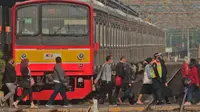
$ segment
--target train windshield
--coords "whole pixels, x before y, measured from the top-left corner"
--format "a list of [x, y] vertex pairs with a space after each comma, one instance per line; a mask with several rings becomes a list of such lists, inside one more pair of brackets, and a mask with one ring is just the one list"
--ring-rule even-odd
[[49, 4], [44, 3], [46, 4], [29, 5], [17, 8], [17, 16], [16, 29], [17, 35], [16, 44], [19, 45], [88, 45], [90, 44], [89, 33], [89, 9], [88, 7], [76, 4], [64, 3], [47, 3]]
[[69, 5], [57, 4], [50, 4], [48, 5], [43, 5], [42, 8], [42, 33], [48, 35], [84, 35], [88, 34], [89, 29], [88, 26], [89, 26], [88, 21], [88, 9], [84, 7], [77, 5], [67, 4]]

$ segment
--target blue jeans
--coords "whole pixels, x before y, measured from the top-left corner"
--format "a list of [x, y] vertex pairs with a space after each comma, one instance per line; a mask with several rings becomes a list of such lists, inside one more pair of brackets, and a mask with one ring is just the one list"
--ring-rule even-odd
[[66, 92], [66, 88], [63, 84], [59, 83], [55, 83], [54, 91], [49, 100], [47, 104], [48, 105], [52, 105], [53, 102], [58, 93], [60, 93], [62, 97], [62, 99], [64, 103], [64, 105], [68, 105], [69, 103], [67, 99]]
[[127, 83], [123, 84], [123, 86], [124, 94], [122, 98], [121, 96], [121, 101], [123, 102], [127, 99], [128, 99], [132, 98], [131, 87], [130, 88], [129, 83]]
[[187, 101], [190, 102], [192, 101], [192, 96], [194, 91], [196, 93], [196, 97], [199, 102], [200, 100], [200, 91], [198, 87], [194, 84], [191, 85], [189, 85], [188, 88], [187, 93], [188, 91], [187, 96]]

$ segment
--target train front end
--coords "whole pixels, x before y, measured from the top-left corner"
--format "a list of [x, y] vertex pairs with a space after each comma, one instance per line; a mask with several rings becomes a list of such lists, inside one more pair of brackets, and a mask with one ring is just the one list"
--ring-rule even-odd
[[[13, 14], [12, 16], [13, 28], [12, 32], [13, 42], [12, 49], [13, 47], [13, 55], [16, 61], [16, 66], [17, 76], [20, 77], [21, 76], [20, 69], [20, 64], [21, 60], [20, 57], [26, 57], [30, 60], [30, 64], [31, 74], [35, 81], [35, 85], [33, 87], [33, 100], [48, 100], [53, 91], [53, 84], [48, 75], [53, 73], [53, 68], [55, 64], [55, 58], [59, 56], [62, 57], [62, 66], [66, 73], [70, 81], [69, 85], [70, 87], [67, 93], [66, 93], [69, 99], [82, 99], [89, 94], [92, 90], [93, 63], [94, 46], [93, 41], [93, 15], [92, 8], [88, 5], [84, 3], [80, 2], [64, 0], [30, 0], [32, 1], [23, 2], [15, 5], [12, 10]], [[61, 100], [61, 96], [59, 94], [56, 98], [56, 100]]]

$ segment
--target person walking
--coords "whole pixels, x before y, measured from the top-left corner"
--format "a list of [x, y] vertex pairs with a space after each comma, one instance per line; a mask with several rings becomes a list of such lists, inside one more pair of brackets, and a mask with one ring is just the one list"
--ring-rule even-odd
[[54, 91], [52, 95], [51, 95], [49, 100], [46, 105], [46, 107], [55, 107], [52, 104], [54, 100], [58, 93], [60, 93], [62, 97], [63, 103], [64, 101], [64, 106], [62, 107], [72, 107], [72, 106], [67, 99], [66, 92], [66, 87], [68, 83], [69, 82], [65, 80], [65, 76], [66, 76], [64, 71], [61, 65], [62, 61], [61, 57], [56, 57], [56, 65], [54, 67]]
[[133, 84], [132, 75], [132, 69], [130, 64], [128, 63], [126, 63], [124, 69], [123, 81], [122, 88], [123, 92], [124, 90], [124, 95], [120, 98], [119, 99], [120, 104], [122, 104], [126, 99], [130, 99], [129, 100], [130, 105], [133, 105], [133, 102], [130, 102], [134, 96], [133, 92], [132, 91], [132, 82]]
[[34, 82], [32, 81], [34, 81], [31, 77], [31, 72], [29, 66], [29, 60], [27, 59], [25, 59], [21, 61], [20, 67], [20, 71], [22, 75], [22, 76], [19, 83], [19, 87], [22, 87], [23, 89], [22, 95], [17, 98], [17, 100], [12, 104], [16, 107], [14, 108], [18, 108], [18, 103], [29, 94], [29, 99], [31, 106], [31, 108], [37, 108], [37, 106], [35, 106], [33, 101], [32, 98], [32, 86]]
[[137, 104], [145, 104], [141, 101], [143, 94], [152, 94], [153, 90], [152, 92], [152, 78], [151, 80], [152, 73], [152, 69], [153, 69], [151, 64], [152, 60], [152, 58], [147, 58], [144, 62], [145, 67], [144, 71], [144, 75], [142, 88], [139, 95], [137, 102]]
[[184, 61], [181, 67], [181, 71], [182, 79], [183, 84], [186, 85], [184, 83], [186, 79], [187, 81], [187, 77], [189, 73], [189, 62], [190, 64], [188, 57], [184, 57]]
[[97, 100], [99, 100], [103, 98], [104, 99], [106, 95], [107, 94], [108, 94], [109, 102], [110, 106], [117, 106], [115, 102], [113, 102], [113, 94], [112, 96], [113, 90], [113, 83], [111, 79], [112, 71], [111, 63], [113, 62], [112, 56], [110, 55], [106, 57], [106, 63], [103, 64], [101, 69], [96, 78], [94, 81], [94, 82], [96, 85], [101, 78], [101, 86], [99, 95], [97, 96]]
[[[120, 58], [120, 62], [117, 63], [116, 68], [116, 79], [115, 90], [114, 95], [115, 99], [118, 99], [118, 96], [122, 85], [123, 79], [123, 77], [125, 73], [126, 61], [127, 61], [125, 56], [123, 56]], [[117, 102], [116, 100], [115, 102]]]
[[3, 105], [7, 100], [8, 98], [10, 102], [10, 106], [12, 106], [14, 100], [14, 96], [17, 85], [16, 87], [16, 78], [17, 80], [16, 75], [15, 67], [13, 66], [14, 64], [14, 60], [12, 56], [10, 56], [9, 58], [8, 56], [8, 61], [5, 67], [5, 70], [2, 81], [4, 85], [5, 84], [6, 85], [9, 91], [9, 93], [0, 99], [0, 104]]
[[[200, 100], [200, 96], [199, 81], [200, 81], [199, 78], [198, 74], [198, 70], [196, 66], [196, 61], [195, 59], [191, 59], [190, 62], [190, 67], [189, 65], [190, 69], [189, 72], [187, 76], [188, 79], [191, 80], [191, 84], [190, 82], [187, 86], [187, 89], [188, 87], [187, 92], [188, 92], [186, 101], [184, 105], [191, 105], [193, 92], [196, 92], [196, 97], [199, 102]], [[199, 105], [200, 105], [200, 101], [199, 103], [196, 104]]]
[[[163, 57], [161, 53], [159, 55], [159, 60], [161, 65], [162, 71], [162, 86], [163, 88], [167, 88], [168, 86], [167, 79], [167, 72], [168, 72], [167, 68], [165, 64], [165, 60], [164, 62]], [[171, 104], [171, 103], [166, 95], [165, 97], [164, 95], [164, 98], [166, 102], [166, 104]], [[162, 90], [165, 91], [165, 90], [166, 89]], [[170, 88], [168, 88], [168, 89], [169, 89]]]
[[154, 102], [155, 100], [156, 105], [159, 105], [163, 104], [162, 99], [163, 101], [162, 92], [162, 69], [161, 64], [159, 60], [159, 54], [157, 53], [154, 54], [154, 59], [152, 63], [153, 63], [152, 66], [153, 67], [152, 74], [152, 86], [154, 93], [153, 92], [154, 98]]

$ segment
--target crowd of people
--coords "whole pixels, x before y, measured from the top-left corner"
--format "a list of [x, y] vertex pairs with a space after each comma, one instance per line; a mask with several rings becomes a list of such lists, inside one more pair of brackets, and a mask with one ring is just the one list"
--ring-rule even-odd
[[[4, 106], [5, 102], [6, 104], [8, 99], [9, 99], [9, 103], [10, 107], [15, 106], [13, 107], [18, 108], [18, 103], [29, 95], [29, 99], [31, 107], [32, 108], [37, 108], [37, 107], [34, 103], [32, 97], [32, 87], [35, 83], [33, 78], [31, 76], [31, 71], [29, 67], [29, 59], [27, 59], [27, 57], [22, 56], [21, 59], [20, 70], [22, 77], [19, 79], [17, 79], [16, 73], [14, 60], [12, 56], [10, 57], [8, 57], [8, 61], [7, 61], [3, 75], [2, 81], [3, 85], [7, 87], [9, 92], [4, 97], [0, 97], [0, 106]], [[53, 103], [54, 100], [58, 93], [60, 93], [63, 99], [64, 105], [63, 107], [70, 107], [72, 106], [69, 102], [66, 95], [66, 86], [68, 83], [65, 79], [65, 73], [61, 65], [62, 60], [61, 57], [56, 57], [55, 62], [56, 60], [56, 63], [54, 67], [53, 81], [55, 86], [54, 89], [54, 91], [50, 97], [50, 98], [46, 105], [48, 107], [53, 107], [52, 103]], [[21, 95], [14, 101], [14, 95], [16, 94], [15, 92], [17, 87], [19, 87], [23, 90]]]
[[[143, 84], [138, 98], [135, 101], [135, 95], [133, 92], [133, 87], [136, 77], [137, 72], [133, 69], [133, 63], [128, 63], [126, 57], [122, 56], [119, 61], [115, 67], [112, 66], [113, 61], [113, 57], [110, 55], [106, 57], [106, 62], [102, 66], [94, 81], [94, 84], [99, 86], [99, 90], [95, 97], [99, 103], [103, 104], [106, 97], [108, 93], [108, 97], [110, 106], [117, 106], [118, 104], [122, 104], [128, 99], [130, 105], [137, 104], [141, 105], [145, 103], [143, 103], [142, 98], [144, 94], [153, 95], [155, 105], [170, 104], [168, 97], [172, 96], [172, 92], [168, 86], [167, 79], [167, 68], [164, 61], [161, 53], [155, 53], [153, 58], [149, 57], [144, 60], [142, 64], [144, 69]], [[18, 80], [17, 80], [14, 61], [13, 57], [9, 57], [7, 62], [5, 68], [2, 81], [4, 85], [8, 88], [9, 92], [4, 97], [0, 97], [0, 104], [1, 106], [9, 99], [10, 106], [15, 106], [13, 107], [18, 108], [18, 103], [22, 100], [29, 94], [29, 99], [31, 108], [38, 108], [33, 102], [32, 97], [32, 87], [35, 83], [32, 77], [31, 78], [31, 73], [29, 67], [29, 60], [25, 57], [22, 56], [21, 59], [20, 70], [22, 77]], [[200, 105], [200, 101], [199, 76], [198, 71], [200, 66], [197, 66], [197, 62], [194, 58], [189, 60], [186, 56], [184, 62], [181, 67], [182, 81], [185, 88], [187, 92], [187, 98], [184, 105], [192, 105], [192, 96], [195, 91], [199, 102], [197, 105]], [[53, 107], [53, 102], [58, 93], [60, 93], [63, 99], [64, 107], [70, 107], [72, 106], [69, 102], [66, 95], [66, 87], [69, 82], [65, 78], [66, 75], [61, 65], [62, 60], [60, 56], [55, 58], [56, 63], [54, 67], [54, 75], [53, 81], [55, 86], [54, 91], [50, 97], [50, 98], [46, 105], [48, 107]], [[21, 87], [23, 90], [22, 94], [14, 102], [14, 98], [15, 92], [17, 87]], [[124, 92], [123, 96], [119, 95], [120, 91]], [[112, 71], [116, 71], [114, 76]]]
[[[118, 101], [120, 105], [128, 99], [131, 105], [135, 104], [134, 100], [135, 96], [133, 92], [133, 88], [132, 86], [134, 82], [135, 76], [132, 74], [135, 74], [131, 64], [128, 63], [126, 57], [122, 56], [120, 59], [120, 62], [116, 65], [115, 69], [116, 73], [114, 80], [113, 81], [112, 74], [113, 68], [111, 65], [113, 60], [111, 55], [106, 57], [106, 63], [104, 63], [94, 82], [96, 84], [101, 85], [101, 90], [100, 88], [99, 93], [96, 98], [100, 102], [98, 103], [102, 103], [105, 98], [106, 94], [108, 94], [110, 106], [117, 106]], [[143, 62], [144, 68], [144, 72], [143, 85], [139, 96], [137, 101], [135, 102], [138, 104], [143, 104], [142, 97], [145, 94], [152, 94], [154, 97], [154, 103], [157, 105], [164, 104], [163, 100], [165, 100], [165, 103], [170, 104], [168, 97], [170, 95], [163, 95], [163, 92], [168, 85], [166, 81], [167, 69], [161, 53], [155, 53], [153, 59], [149, 57]], [[120, 90], [124, 92], [123, 96], [119, 98], [119, 94]]]
[[[168, 86], [167, 79], [167, 75], [168, 71], [164, 61], [161, 53], [155, 53], [153, 57], [154, 58], [149, 57], [144, 60], [143, 63], [144, 70], [143, 83], [140, 93], [137, 100], [135, 101], [134, 102], [135, 96], [132, 89], [134, 89], [132, 86], [134, 82], [135, 78], [134, 71], [132, 67], [127, 61], [126, 57], [122, 56], [120, 60], [114, 69], [116, 73], [114, 80], [113, 79], [111, 75], [112, 73], [113, 68], [111, 65], [112, 61], [112, 57], [111, 55], [106, 57], [106, 63], [104, 63], [94, 82], [95, 84], [100, 85], [101, 85], [101, 88], [96, 98], [101, 104], [103, 103], [105, 98], [106, 98], [106, 94], [108, 94], [110, 107], [111, 106], [117, 106], [118, 104], [122, 104], [127, 98], [130, 104], [130, 105], [137, 104], [144, 104], [142, 100], [142, 98], [144, 94], [153, 95], [154, 101], [153, 103], [156, 105], [168, 104], [172, 104], [171, 103], [168, 98], [168, 97], [172, 97], [172, 91]], [[197, 61], [194, 59], [189, 59], [185, 56], [184, 62], [181, 68], [182, 80], [182, 81], [187, 93], [187, 97], [184, 105], [191, 105], [193, 92], [194, 93], [195, 91], [197, 98], [196, 96], [197, 101], [200, 101], [199, 76], [199, 72], [200, 66], [198, 66]], [[122, 97], [119, 96], [119, 91], [123, 91], [124, 93]], [[200, 105], [200, 103], [197, 103], [197, 105]]]

